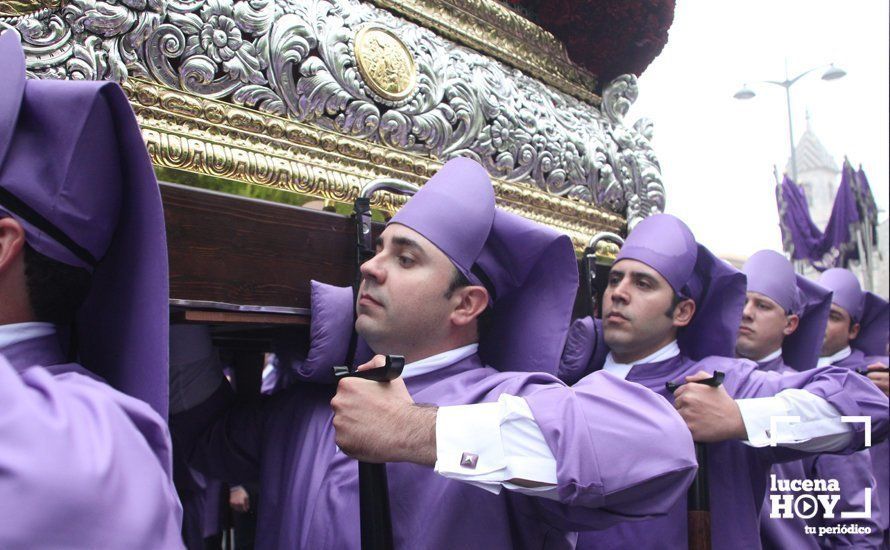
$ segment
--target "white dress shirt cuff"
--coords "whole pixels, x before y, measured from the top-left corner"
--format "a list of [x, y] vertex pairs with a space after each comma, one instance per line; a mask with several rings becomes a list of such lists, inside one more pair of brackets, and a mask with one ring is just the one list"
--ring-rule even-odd
[[[518, 396], [502, 395], [496, 403], [439, 407], [436, 424], [437, 452], [436, 472], [445, 477], [469, 483], [497, 494], [504, 488], [521, 493], [556, 498], [556, 461], [526, 401]], [[538, 486], [528, 488], [513, 482], [523, 480]]]
[[[736, 400], [749, 438], [745, 443], [754, 447], [763, 447], [774, 445], [810, 452], [828, 452], [837, 451], [847, 446], [852, 436], [852, 426], [841, 421], [841, 414], [836, 408], [825, 400], [805, 390], [795, 389], [787, 389], [771, 397]], [[798, 417], [793, 420], [784, 417]]]
[[[736, 403], [739, 407], [748, 438], [746, 443], [754, 447], [765, 447], [770, 445], [773, 426], [772, 420], [791, 415], [787, 407], [785, 401], [777, 397], [766, 397], [764, 398], [738, 399]], [[776, 425], [778, 429], [776, 436], [782, 435], [786, 436], [790, 433], [787, 422], [781, 422], [777, 420]]]

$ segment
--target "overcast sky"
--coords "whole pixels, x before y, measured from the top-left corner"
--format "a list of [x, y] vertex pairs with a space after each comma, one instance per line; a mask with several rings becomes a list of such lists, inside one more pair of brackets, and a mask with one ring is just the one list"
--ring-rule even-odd
[[[784, 80], [786, 56], [791, 77], [813, 67], [832, 62], [848, 72], [842, 80], [822, 81], [820, 69], [806, 76], [791, 88], [795, 144], [805, 130], [805, 112], [809, 110], [814, 132], [840, 165], [844, 155], [865, 168], [885, 220], [888, 206], [888, 151], [890, 119], [888, 115], [890, 48], [890, 4], [885, 0], [828, 1], [814, 0], [750, 0], [743, 2], [703, 0], [678, 0], [667, 46], [640, 79], [640, 97], [628, 115], [631, 123], [641, 116], [655, 121], [654, 147], [661, 162], [667, 194], [667, 211], [684, 219], [703, 243], [720, 255], [746, 256], [762, 248], [781, 250], [772, 168], [775, 163], [782, 172], [790, 153], [784, 90], [776, 85], [756, 85], [757, 80]], [[733, 93], [746, 81], [759, 95], [748, 101], [733, 100]]]

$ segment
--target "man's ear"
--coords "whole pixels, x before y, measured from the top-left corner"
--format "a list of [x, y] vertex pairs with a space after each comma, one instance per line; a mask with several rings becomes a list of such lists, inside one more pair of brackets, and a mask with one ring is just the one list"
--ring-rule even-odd
[[454, 324], [460, 326], [465, 326], [477, 318], [485, 309], [488, 305], [489, 298], [487, 290], [481, 286], [470, 285], [460, 288], [455, 291], [454, 296], [457, 300], [456, 305], [451, 315], [451, 319]]
[[691, 321], [694, 315], [696, 308], [694, 300], [687, 298], [680, 301], [674, 309], [673, 318], [673, 326], [678, 327], [678, 328], [687, 326]]
[[0, 275], [10, 269], [24, 253], [25, 237], [24, 229], [18, 221], [11, 217], [0, 218]]
[[788, 336], [792, 334], [796, 331], [799, 326], [800, 319], [798, 315], [794, 314], [786, 316], [786, 326], [783, 330], [784, 336]]
[[849, 340], [851, 341], [858, 337], [861, 327], [860, 323], [851, 323], [849, 334]]

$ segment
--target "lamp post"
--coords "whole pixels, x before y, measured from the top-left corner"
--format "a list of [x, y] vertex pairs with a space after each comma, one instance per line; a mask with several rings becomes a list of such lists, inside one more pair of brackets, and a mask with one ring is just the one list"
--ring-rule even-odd
[[[815, 67], [803, 72], [792, 78], [788, 78], [788, 66], [786, 58], [785, 67], [785, 80], [781, 81], [768, 80], [757, 82], [759, 83], [776, 85], [784, 88], [785, 92], [788, 120], [789, 142], [791, 153], [792, 177], [795, 183], [799, 183], [798, 178], [796, 156], [792, 123], [792, 116], [790, 88], [803, 77], [812, 72], [825, 67], [825, 65]], [[836, 80], [846, 75], [845, 71], [835, 66], [834, 64], [830, 64], [823, 74], [821, 78], [827, 81]], [[734, 94], [734, 98], [740, 100], [747, 100], [756, 96], [755, 92], [746, 84]]]

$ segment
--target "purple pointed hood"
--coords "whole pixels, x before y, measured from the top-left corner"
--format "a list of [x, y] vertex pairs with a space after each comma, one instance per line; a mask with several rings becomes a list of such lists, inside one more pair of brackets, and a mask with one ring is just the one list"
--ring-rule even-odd
[[491, 322], [480, 343], [480, 354], [484, 362], [502, 371], [535, 371], [556, 373], [566, 337], [578, 283], [577, 263], [570, 239], [554, 230], [496, 208], [492, 183], [483, 167], [471, 159], [457, 158], [448, 162], [390, 221], [413, 229], [435, 244], [472, 283], [486, 286], [491, 298]]
[[747, 290], [763, 294], [777, 303], [787, 312], [799, 315], [800, 321], [797, 330], [783, 340], [782, 353], [784, 362], [796, 370], [806, 370], [816, 367], [831, 303], [831, 292], [820, 285], [796, 274], [792, 265], [783, 255], [771, 250], [763, 250], [752, 255], [741, 269], [747, 277]]
[[888, 338], [890, 338], [890, 305], [888, 301], [870, 292], [863, 292], [856, 276], [850, 271], [840, 268], [833, 268], [822, 273], [819, 280], [820, 284], [833, 292], [833, 303], [847, 311], [854, 322], [860, 324], [860, 332], [856, 339], [851, 342], [852, 347], [861, 351], [867, 355], [887, 355]]
[[12, 216], [24, 226], [28, 244], [51, 259], [92, 271], [92, 287], [75, 320], [80, 363], [119, 390], [148, 402], [164, 417], [167, 410], [168, 342], [168, 291], [166, 246], [163, 214], [158, 186], [134, 114], [121, 88], [116, 83], [26, 80], [24, 55], [15, 33], [0, 34], [0, 165], [0, 216]]
[[651, 267], [664, 277], [677, 294], [695, 301], [696, 311], [691, 323], [680, 331], [678, 343], [682, 352], [693, 359], [698, 360], [710, 355], [733, 356], [745, 298], [746, 284], [744, 275], [727, 263], [713, 255], [707, 248], [697, 243], [690, 229], [680, 219], [668, 214], [658, 214], [649, 217], [638, 223], [628, 236], [616, 259], [616, 264], [624, 259], [637, 260]]

